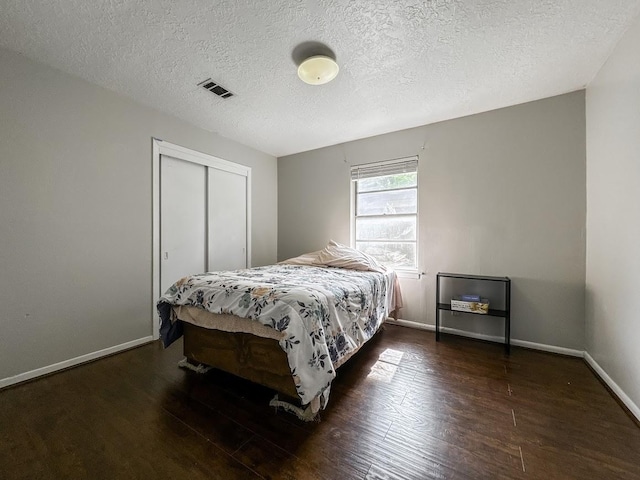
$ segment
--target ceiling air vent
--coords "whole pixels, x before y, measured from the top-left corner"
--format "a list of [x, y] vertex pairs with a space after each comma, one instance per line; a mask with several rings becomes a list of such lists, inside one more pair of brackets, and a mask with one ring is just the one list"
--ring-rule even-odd
[[197, 85], [207, 90], [222, 98], [226, 99], [232, 97], [234, 94], [229, 91], [215, 82], [209, 78], [209, 79], [205, 80]]

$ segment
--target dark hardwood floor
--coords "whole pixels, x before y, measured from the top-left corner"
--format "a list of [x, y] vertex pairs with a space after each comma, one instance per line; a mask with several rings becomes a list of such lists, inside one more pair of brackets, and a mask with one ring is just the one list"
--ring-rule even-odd
[[133, 478], [148, 479], [365, 479], [597, 479], [640, 478], [640, 429], [604, 388], [582, 360], [516, 348], [506, 357], [501, 346], [447, 335], [437, 344], [432, 333], [389, 325], [340, 370], [328, 406], [318, 423], [306, 423], [268, 406], [273, 392], [214, 370], [204, 375], [180, 369], [175, 364], [182, 356], [179, 342], [164, 351], [157, 342], [0, 392], [0, 479], [76, 478], [99, 479]]

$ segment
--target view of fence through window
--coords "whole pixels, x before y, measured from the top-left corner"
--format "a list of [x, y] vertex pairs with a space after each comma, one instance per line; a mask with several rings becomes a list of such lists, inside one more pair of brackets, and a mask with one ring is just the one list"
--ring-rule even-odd
[[371, 255], [385, 265], [396, 268], [416, 268], [417, 256], [417, 171], [370, 177], [355, 180], [355, 232], [356, 248]]

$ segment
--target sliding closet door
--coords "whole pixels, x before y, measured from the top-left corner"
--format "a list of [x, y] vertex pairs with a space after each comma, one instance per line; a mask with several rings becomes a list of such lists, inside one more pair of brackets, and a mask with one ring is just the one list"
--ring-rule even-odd
[[154, 339], [159, 337], [159, 320], [156, 307], [157, 301], [172, 284], [186, 276], [210, 271], [239, 269], [251, 266], [251, 168], [160, 140], [153, 139], [153, 294], [152, 298], [153, 332]]
[[162, 294], [177, 280], [187, 275], [205, 272], [207, 268], [206, 260], [207, 256], [207, 166], [178, 159], [165, 155], [160, 155], [160, 287]]
[[209, 196], [208, 207], [209, 229], [209, 271], [242, 269], [247, 267], [247, 176], [228, 171], [209, 168]]

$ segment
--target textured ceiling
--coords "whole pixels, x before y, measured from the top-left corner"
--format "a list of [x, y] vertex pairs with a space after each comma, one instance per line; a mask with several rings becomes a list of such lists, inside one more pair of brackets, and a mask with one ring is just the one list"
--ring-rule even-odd
[[[516, 104], [583, 88], [593, 78], [633, 18], [640, 12], [640, 0], [298, 0], [233, 0], [229, 1], [175, 0], [0, 0], [0, 45], [176, 116], [201, 127], [273, 155], [279, 156]], [[335, 81], [323, 86], [309, 86], [298, 80], [293, 53], [298, 45], [308, 41], [322, 42], [335, 53], [341, 70]], [[236, 95], [225, 101], [196, 86], [209, 76]]]

